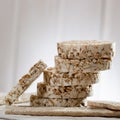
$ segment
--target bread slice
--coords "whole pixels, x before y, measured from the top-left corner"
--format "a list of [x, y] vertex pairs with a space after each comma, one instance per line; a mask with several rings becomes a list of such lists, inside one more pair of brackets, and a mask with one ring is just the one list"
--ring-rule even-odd
[[19, 97], [19, 96], [23, 94], [23, 93], [32, 83], [32, 82], [36, 80], [36, 78], [40, 77], [39, 76], [44, 70], [47, 66], [45, 63], [40, 60], [41, 61], [39, 61], [30, 69], [28, 74], [24, 75], [19, 81], [17, 85], [12, 88], [10, 92], [6, 95], [5, 99], [5, 103], [6, 105], [10, 105], [14, 103]]
[[85, 59], [90, 58], [105, 59], [111, 59], [113, 57], [115, 50], [115, 44], [109, 41], [105, 41], [89, 40], [74, 40], [72, 41], [66, 41], [57, 43], [57, 47], [58, 53], [59, 56], [65, 59]]
[[94, 83], [98, 82], [99, 77], [99, 73], [98, 72], [94, 73], [86, 73], [78, 72], [74, 74], [70, 75], [69, 73], [61, 73], [57, 72], [55, 68], [49, 68], [45, 70], [44, 73], [44, 80], [45, 84], [52, 86], [73, 86], [78, 85], [84, 87], [88, 86], [92, 84], [96, 84]]
[[47, 85], [43, 83], [38, 83], [37, 86], [37, 93], [38, 97], [51, 98], [62, 98], [66, 99], [71, 98], [79, 98], [83, 99], [89, 96], [90, 96], [91, 90], [92, 92], [91, 86], [87, 86], [86, 88], [82, 88], [81, 86], [53, 86]]
[[82, 99], [77, 98], [79, 99], [70, 98], [72, 99], [55, 98], [41, 98], [37, 96], [33, 95], [30, 97], [30, 105], [36, 107], [44, 107], [42, 106], [49, 107], [80, 107], [81, 102], [82, 104]]
[[120, 102], [104, 101], [87, 101], [87, 105], [91, 108], [97, 108], [95, 109], [100, 108], [106, 108], [112, 110], [120, 111]]
[[33, 107], [27, 106], [29, 107], [25, 106], [24, 107], [22, 106], [23, 107], [19, 106], [7, 106], [5, 112], [7, 114], [22, 115], [26, 115], [41, 116], [70, 116], [74, 117], [72, 116], [77, 117], [110, 117], [108, 118], [113, 117], [118, 117], [116, 118], [120, 117], [120, 111], [114, 111], [106, 109], [93, 109], [81, 107]]
[[90, 58], [81, 60], [76, 60], [62, 59], [61, 57], [57, 56], [55, 56], [55, 65], [56, 69], [58, 72], [67, 73], [69, 72], [69, 74], [73, 74], [77, 72], [84, 72], [82, 73], [91, 72], [97, 72], [110, 69], [111, 63], [111, 61], [107, 59], [88, 59]]

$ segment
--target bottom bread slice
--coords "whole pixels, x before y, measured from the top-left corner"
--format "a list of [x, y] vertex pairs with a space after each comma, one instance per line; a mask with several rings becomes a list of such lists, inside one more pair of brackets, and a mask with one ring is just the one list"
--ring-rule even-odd
[[[104, 109], [92, 109], [85, 107], [86, 108], [82, 107], [38, 107], [22, 106], [7, 106], [5, 110], [5, 114], [20, 115], [42, 116], [70, 116], [74, 119], [73, 117], [92, 117], [91, 119], [101, 119], [103, 120], [108, 118], [98, 118], [99, 117], [114, 117], [119, 118], [120, 116], [120, 111], [116, 111], [118, 112], [112, 110]], [[111, 118], [111, 120], [118, 120], [120, 119]], [[48, 117], [52, 119], [54, 117]], [[86, 120], [91, 118], [85, 118]], [[44, 119], [44, 117], [39, 117], [42, 118]], [[92, 118], [94, 117], [98, 117], [96, 118]], [[77, 118], [79, 119], [81, 118]], [[65, 120], [65, 117], [64, 118]]]
[[81, 103], [82, 105], [83, 99], [78, 99], [80, 98], [75, 99], [73, 98], [69, 99], [55, 98], [39, 98], [38, 96], [34, 95], [33, 94], [30, 98], [30, 105], [36, 107], [44, 107], [42, 106], [50, 107], [54, 107], [52, 106], [57, 107], [79, 107], [80, 105]]

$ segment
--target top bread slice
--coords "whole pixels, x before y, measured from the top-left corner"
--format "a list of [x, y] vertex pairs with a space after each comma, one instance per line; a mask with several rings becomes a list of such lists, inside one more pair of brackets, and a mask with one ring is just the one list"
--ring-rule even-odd
[[21, 78], [16, 86], [14, 86], [6, 96], [5, 99], [5, 103], [6, 105], [10, 105], [14, 103], [19, 97], [21, 94], [22, 96], [22, 94], [32, 83], [33, 82], [35, 81], [44, 70], [47, 66], [44, 62], [40, 60], [40, 61], [37, 62], [34, 66], [30, 68], [29, 73], [25, 75]]
[[110, 59], [110, 61], [113, 56], [115, 51], [115, 44], [109, 41], [105, 41], [89, 40], [74, 40], [72, 41], [66, 41], [57, 43], [57, 46], [58, 54], [61, 58], [66, 59], [79, 59], [94, 58], [106, 59]]

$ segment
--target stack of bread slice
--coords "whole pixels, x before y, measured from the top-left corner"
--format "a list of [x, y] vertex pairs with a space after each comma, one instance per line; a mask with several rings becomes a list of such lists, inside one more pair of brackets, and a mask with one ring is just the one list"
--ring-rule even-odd
[[101, 71], [110, 69], [112, 58], [114, 54], [114, 44], [108, 41], [85, 40], [83, 41], [69, 41], [61, 42], [57, 43], [58, 56], [55, 56], [55, 67], [44, 70], [44, 81], [40, 83], [37, 84], [37, 95], [32, 95], [30, 98], [30, 105], [38, 107], [39, 106], [45, 106], [49, 107], [54, 106], [59, 107], [76, 107], [80, 106], [87, 97], [90, 96], [92, 89], [91, 89], [93, 84], [94, 84], [98, 81], [99, 77], [99, 72]]

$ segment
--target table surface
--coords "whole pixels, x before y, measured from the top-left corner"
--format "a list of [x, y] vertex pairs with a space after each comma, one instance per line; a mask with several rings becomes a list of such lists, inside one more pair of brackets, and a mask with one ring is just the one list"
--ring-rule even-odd
[[111, 120], [116, 120], [120, 118], [112, 118], [98, 117], [62, 117], [64, 116], [61, 117], [57, 116], [59, 117], [51, 116], [35, 116], [21, 115], [5, 115], [4, 110], [5, 112], [5, 106], [0, 106], [0, 120], [34, 120], [32, 119], [37, 120], [74, 120], [72, 119], [77, 120], [90, 120], [88, 119], [97, 120], [106, 120], [110, 119]]

